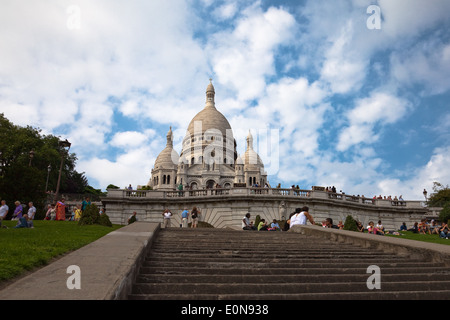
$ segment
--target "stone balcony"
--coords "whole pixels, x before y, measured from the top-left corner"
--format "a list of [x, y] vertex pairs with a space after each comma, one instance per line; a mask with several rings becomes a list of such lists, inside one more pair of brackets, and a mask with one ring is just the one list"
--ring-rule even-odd
[[256, 188], [250, 187], [248, 188], [224, 188], [202, 189], [177, 191], [137, 190], [115, 189], [108, 189], [107, 198], [139, 199], [165, 199], [182, 198], [227, 197], [240, 197], [244, 196], [261, 197], [297, 199], [299, 198], [323, 200], [332, 200], [336, 201], [370, 206], [383, 207], [417, 208], [417, 209], [427, 207], [423, 201], [407, 201], [376, 199], [361, 197], [338, 193], [334, 193], [317, 190], [287, 189], [279, 188]]

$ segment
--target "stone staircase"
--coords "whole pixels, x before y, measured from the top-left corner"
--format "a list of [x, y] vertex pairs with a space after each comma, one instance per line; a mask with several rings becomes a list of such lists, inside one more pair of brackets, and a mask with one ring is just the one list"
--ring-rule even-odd
[[[325, 299], [450, 299], [450, 268], [441, 263], [434, 263], [357, 246], [289, 232], [275, 232], [237, 231], [222, 229], [190, 229], [171, 228], [161, 229], [141, 267], [129, 299], [180, 300], [246, 300]], [[381, 273], [381, 289], [368, 289], [367, 280], [373, 275], [367, 270], [370, 265], [379, 266]]]

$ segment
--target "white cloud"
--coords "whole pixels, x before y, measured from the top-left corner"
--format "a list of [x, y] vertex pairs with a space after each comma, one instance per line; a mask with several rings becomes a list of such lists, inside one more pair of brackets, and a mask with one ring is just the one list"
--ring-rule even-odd
[[431, 3], [420, 0], [398, 0], [394, 1], [388, 0], [379, 0], [379, 5], [381, 9], [383, 18], [382, 27], [383, 32], [387, 33], [391, 38], [413, 37], [417, 37], [421, 35], [421, 33], [426, 31], [431, 27], [444, 21], [449, 21], [450, 17], [448, 13], [450, 10], [450, 2], [446, 0], [435, 0]]
[[386, 178], [380, 180], [377, 185], [380, 193], [386, 195], [397, 195], [402, 191], [404, 198], [409, 199], [424, 200], [423, 193], [423, 189], [426, 189], [430, 194], [433, 186], [433, 182], [439, 182], [445, 184], [450, 180], [450, 168], [448, 165], [448, 160], [450, 157], [450, 146], [446, 146], [435, 149], [426, 165], [418, 168], [412, 172], [405, 172], [406, 179], [384, 177]]
[[257, 98], [263, 93], [266, 84], [265, 77], [274, 74], [274, 64], [275, 52], [281, 44], [285, 44], [292, 39], [292, 29], [295, 24], [295, 18], [285, 10], [271, 7], [264, 13], [259, 7], [254, 5], [242, 11], [235, 28], [230, 34], [228, 30], [215, 34], [208, 46], [208, 51], [211, 55], [211, 59], [217, 80], [222, 84], [232, 88], [236, 91], [239, 100], [244, 100]]
[[353, 30], [353, 23], [350, 19], [342, 30], [340, 36], [335, 40], [330, 48], [325, 54], [325, 60], [321, 72], [321, 79], [329, 84], [332, 92], [341, 94], [346, 93], [360, 89], [363, 83], [368, 67], [368, 62], [360, 53], [354, 51]]
[[130, 148], [135, 148], [140, 146], [147, 142], [148, 137], [144, 134], [140, 132], [134, 131], [128, 131], [126, 132], [119, 132], [114, 135], [110, 142], [111, 145], [115, 147], [127, 149]]
[[440, 94], [450, 90], [450, 44], [442, 44], [433, 39], [432, 41], [418, 45], [407, 51], [406, 59], [405, 52], [396, 52], [391, 57], [392, 71], [392, 75], [397, 81], [410, 87], [415, 84], [419, 84], [425, 86], [424, 95]]
[[337, 150], [341, 151], [345, 151], [352, 146], [364, 142], [370, 144], [379, 140], [380, 134], [376, 132], [374, 128], [376, 124], [382, 125], [392, 124], [402, 119], [411, 108], [411, 104], [406, 100], [385, 92], [374, 92], [367, 98], [361, 99], [356, 101], [356, 107], [348, 113], [347, 117], [350, 125], [340, 132]]
[[214, 10], [213, 15], [218, 18], [217, 19], [221, 20], [225, 20], [233, 18], [237, 12], [238, 8], [237, 3], [235, 2], [228, 2], [219, 7]]
[[266, 112], [269, 119], [274, 117], [278, 121], [271, 121], [273, 126], [281, 129], [280, 138], [289, 141], [296, 141], [291, 147], [297, 153], [307, 157], [312, 155], [318, 147], [318, 143], [319, 131], [323, 124], [325, 112], [330, 109], [329, 105], [321, 102], [326, 97], [326, 93], [317, 82], [309, 84], [307, 79], [303, 78], [296, 79], [288, 78], [283, 78], [277, 83], [272, 84], [268, 86], [266, 96], [262, 98], [259, 105], [256, 110], [260, 108]]

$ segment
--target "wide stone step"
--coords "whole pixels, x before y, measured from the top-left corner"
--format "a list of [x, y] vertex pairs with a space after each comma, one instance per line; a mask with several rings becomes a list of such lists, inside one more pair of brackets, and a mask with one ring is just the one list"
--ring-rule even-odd
[[338, 252], [315, 252], [293, 251], [277, 251], [277, 252], [238, 250], [223, 250], [218, 249], [214, 250], [190, 251], [172, 250], [153, 252], [145, 258], [148, 260], [157, 259], [173, 258], [184, 259], [194, 258], [201, 259], [205, 259], [218, 258], [216, 259], [227, 258], [244, 259], [251, 261], [267, 258], [276, 259], [298, 259], [307, 258], [318, 259], [347, 258], [374, 259], [393, 258], [397, 257], [397, 259], [401, 260], [405, 257], [400, 257], [393, 254], [387, 253], [369, 254], [371, 253]]
[[[274, 256], [266, 256], [262, 258], [255, 256], [253, 260], [246, 256], [225, 255], [220, 257], [206, 256], [208, 257], [196, 257], [192, 256], [180, 257], [174, 257], [168, 256], [147, 258], [148, 265], [162, 263], [173, 266], [174, 263], [182, 263], [186, 265], [192, 262], [195, 263], [210, 263], [213, 261], [223, 263], [248, 263], [248, 261], [256, 261], [262, 263], [273, 263], [292, 264], [304, 263], [309, 261], [326, 260], [330, 263], [366, 263], [369, 261], [382, 261], [385, 263], [397, 263], [406, 260], [395, 257], [383, 257], [383, 259], [372, 257], [369, 259], [361, 256], [345, 258], [341, 257], [333, 258], [318, 256], [312, 257], [308, 256], [299, 258], [295, 256], [284, 257]], [[410, 262], [421, 262], [421, 260], [407, 260]]]
[[[315, 265], [308, 268], [307, 267], [285, 268], [280, 267], [274, 268], [252, 268], [246, 269], [233, 267], [231, 268], [198, 268], [194, 269], [182, 268], [175, 268], [168, 266], [163, 268], [159, 267], [142, 267], [140, 271], [141, 274], [156, 274], [196, 276], [225, 275], [257, 275], [262, 274], [267, 276], [276, 275], [276, 276], [298, 274], [314, 275], [343, 274], [367, 274], [368, 265], [359, 268], [354, 266], [342, 267], [339, 264], [332, 267], [319, 267]], [[432, 266], [422, 267], [412, 266], [399, 268], [398, 266], [389, 267], [387, 266], [381, 266], [381, 272], [386, 274], [411, 273], [439, 273], [446, 274], [450, 269], [440, 266]]]
[[[226, 300], [343, 299], [450, 299], [450, 268], [441, 263], [396, 254], [392, 251], [384, 252], [376, 247], [361, 247], [348, 243], [341, 243], [296, 233], [276, 232], [251, 232], [209, 229], [184, 229], [175, 228], [161, 230], [151, 249], [142, 264], [129, 299], [200, 300]], [[370, 290], [366, 284], [372, 274], [367, 268], [374, 265], [379, 266], [381, 274], [381, 290]]]
[[307, 245], [305, 244], [301, 246], [299, 244], [295, 243], [287, 245], [260, 243], [262, 244], [254, 244], [250, 245], [246, 243], [240, 243], [218, 242], [212, 243], [208, 242], [209, 243], [188, 243], [166, 244], [168, 243], [160, 244], [154, 244], [152, 249], [161, 251], [173, 249], [176, 250], [189, 250], [191, 251], [201, 249], [212, 249], [216, 248], [227, 249], [242, 249], [262, 251], [267, 250], [290, 250], [297, 251], [295, 250], [314, 251], [318, 252], [321, 251], [330, 251], [334, 250], [339, 251], [344, 251], [361, 252], [365, 250], [357, 247], [331, 246], [324, 244], [313, 244]]
[[[450, 299], [449, 290], [429, 290], [425, 292], [423, 290], [413, 291], [408, 290], [404, 291], [393, 291], [389, 292], [376, 290], [372, 290], [369, 292], [346, 292], [310, 293], [288, 294], [285, 293], [279, 294], [260, 294], [256, 295], [238, 294], [197, 294], [193, 295], [189, 294], [173, 294], [169, 293], [163, 294], [134, 294], [129, 295], [129, 300], [183, 300], [187, 301], [194, 300], [228, 300], [232, 301], [259, 300], [263, 301], [278, 300], [446, 300]], [[222, 309], [222, 313], [226, 312]]]
[[[260, 284], [248, 283], [219, 283], [215, 284], [207, 283], [179, 283], [175, 284], [171, 283], [136, 283], [133, 293], [138, 294], [164, 294], [172, 292], [177, 292], [194, 295], [197, 294], [243, 294], [252, 295], [256, 293], [261, 294], [289, 294], [312, 293], [363, 292], [370, 291], [365, 280], [360, 282], [333, 282], [311, 283], [285, 283], [281, 284], [265, 283]], [[447, 290], [450, 288], [450, 281], [439, 281], [435, 282], [425, 281], [391, 282], [382, 281], [381, 291], [412, 291]], [[332, 279], [327, 280], [332, 281]]]
[[154, 244], [152, 248], [156, 251], [176, 250], [195, 251], [200, 249], [203, 250], [215, 250], [213, 249], [231, 250], [264, 251], [278, 250], [287, 251], [303, 251], [307, 252], [314, 251], [318, 252], [321, 251], [340, 251], [361, 252], [365, 250], [357, 247], [346, 247], [340, 246], [332, 247], [325, 245], [321, 245], [313, 244], [300, 246], [296, 243], [290, 245], [270, 244], [254, 244], [250, 247], [248, 244], [244, 243], [216, 242], [214, 243], [201, 243], [179, 244]]
[[[177, 275], [171, 274], [167, 275], [161, 274], [140, 274], [136, 280], [136, 283], [187, 283], [242, 283], [274, 283], [278, 284], [291, 283], [314, 283], [323, 282], [325, 276], [321, 275], [307, 275], [303, 274], [287, 275], [279, 275], [269, 276], [260, 274], [258, 275], [210, 275], [203, 277], [189, 277], [189, 273], [182, 275]], [[445, 274], [440, 273], [390, 274], [383, 273], [381, 278], [383, 282], [396, 282], [419, 281], [435, 281], [438, 279], [441, 281], [450, 281], [450, 271]], [[327, 279], [332, 279], [333, 283], [350, 282], [366, 282], [370, 274], [327, 274]]]
[[311, 250], [299, 248], [291, 248], [287, 249], [283, 248], [272, 248], [268, 249], [259, 247], [255, 249], [240, 247], [229, 248], [225, 247], [204, 247], [192, 248], [194, 247], [186, 248], [173, 248], [169, 247], [164, 249], [158, 248], [153, 249], [151, 255], [186, 255], [194, 255], [217, 254], [221, 255], [228, 254], [228, 255], [235, 254], [260, 255], [261, 257], [267, 255], [282, 255], [287, 256], [291, 255], [306, 256], [310, 255], [321, 256], [319, 255], [325, 256], [345, 254], [370, 256], [395, 256], [391, 253], [380, 252], [356, 251], [337, 250], [323, 249]]
[[[190, 270], [231, 269], [242, 268], [242, 269], [251, 268], [261, 269], [266, 268], [330, 268], [337, 265], [341, 268], [353, 268], [358, 267], [362, 268], [367, 267], [376, 263], [377, 266], [381, 268], [388, 267], [395, 267], [399, 268], [406, 267], [415, 267], [419, 268], [425, 266], [429, 266], [430, 264], [418, 262], [385, 262], [382, 260], [376, 260], [361, 262], [340, 262], [340, 263], [325, 261], [318, 261], [313, 259], [308, 262], [288, 263], [274, 262], [276, 263], [268, 262], [249, 261], [241, 262], [234, 261], [228, 262], [213, 261], [207, 262], [191, 262], [187, 263], [179, 262], [174, 262], [169, 265], [164, 262], [146, 261], [143, 263], [143, 267], [164, 268], [168, 267], [173, 268], [182, 268]], [[439, 266], [442, 264], [437, 264], [434, 266]]]

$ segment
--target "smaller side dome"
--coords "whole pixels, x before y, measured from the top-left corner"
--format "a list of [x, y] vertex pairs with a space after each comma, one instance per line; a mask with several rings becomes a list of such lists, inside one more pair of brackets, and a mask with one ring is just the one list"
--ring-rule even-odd
[[172, 169], [177, 167], [179, 160], [180, 156], [179, 155], [173, 148], [173, 136], [172, 129], [171, 126], [167, 134], [167, 142], [166, 146], [161, 152], [156, 159], [154, 167], [154, 169]]
[[242, 159], [240, 155], [239, 155], [236, 160], [235, 164], [238, 165], [244, 165], [244, 161]]

